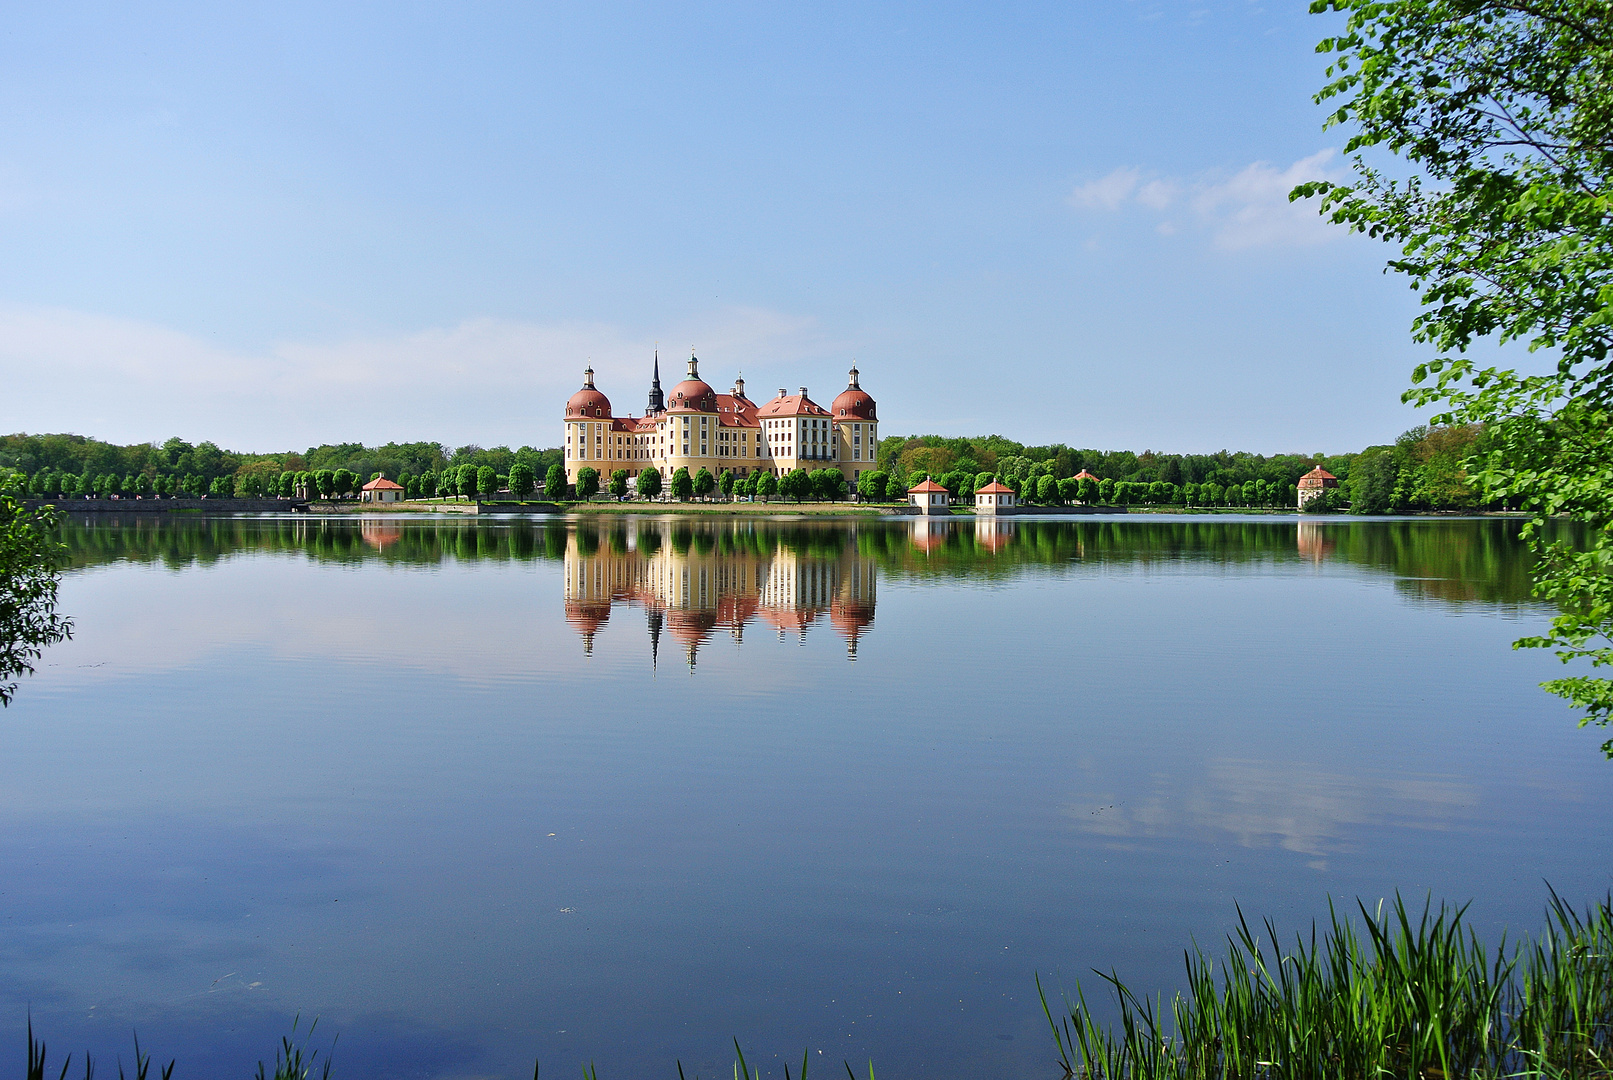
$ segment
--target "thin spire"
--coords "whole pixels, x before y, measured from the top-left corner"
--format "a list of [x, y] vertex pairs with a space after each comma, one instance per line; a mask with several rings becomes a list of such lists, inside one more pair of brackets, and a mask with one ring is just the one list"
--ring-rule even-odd
[[665, 411], [664, 396], [659, 379], [658, 348], [654, 352], [654, 363], [651, 389], [649, 393], [647, 409], [647, 415], [659, 414]]

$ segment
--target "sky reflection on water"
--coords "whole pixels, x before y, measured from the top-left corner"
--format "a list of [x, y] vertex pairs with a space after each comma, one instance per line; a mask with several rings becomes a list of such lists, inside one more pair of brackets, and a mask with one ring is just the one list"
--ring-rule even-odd
[[248, 1071], [298, 1009], [338, 1031], [343, 1077], [509, 1075], [596, 1060], [603, 1075], [666, 1075], [674, 1057], [714, 1074], [736, 1035], [770, 1068], [807, 1045], [908, 1076], [1043, 1075], [1050, 1055], [1030, 976], [1117, 968], [1145, 988], [1174, 986], [1182, 946], [1219, 940], [1239, 904], [1296, 928], [1338, 898], [1434, 894], [1469, 900], [1481, 929], [1537, 927], [1547, 880], [1582, 901], [1609, 888], [1609, 766], [1537, 682], [1561, 669], [1508, 644], [1539, 621], [1511, 522], [1300, 522], [1278, 519], [771, 522], [617, 519], [577, 522], [298, 518], [79, 522], [63, 601], [80, 628], [0, 716], [1, 1017], [17, 1030], [27, 1003], [60, 1049], [123, 1050], [132, 1024], [190, 1075]]

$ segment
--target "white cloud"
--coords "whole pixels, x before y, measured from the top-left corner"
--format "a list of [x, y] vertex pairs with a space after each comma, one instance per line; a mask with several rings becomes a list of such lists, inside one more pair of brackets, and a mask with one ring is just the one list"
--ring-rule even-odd
[[[1329, 165], [1336, 152], [1331, 149], [1325, 149], [1282, 168], [1263, 161], [1253, 162], [1229, 177], [1204, 176], [1192, 181], [1163, 177], [1143, 180], [1140, 170], [1125, 167], [1075, 189], [1069, 200], [1076, 208], [1116, 212], [1132, 205], [1160, 215], [1183, 204], [1216, 247], [1229, 251], [1261, 247], [1299, 246], [1322, 243], [1344, 235], [1320, 216], [1313, 201], [1290, 202], [1287, 195], [1297, 184], [1316, 179], [1340, 180], [1343, 170]], [[1170, 236], [1178, 231], [1177, 220], [1161, 220], [1154, 226], [1159, 235]]]
[[1155, 179], [1141, 186], [1137, 192], [1136, 199], [1139, 204], [1154, 210], [1164, 210], [1174, 203], [1180, 193], [1180, 186], [1172, 181]]
[[1134, 169], [1120, 168], [1104, 177], [1077, 187], [1069, 197], [1070, 204], [1080, 208], [1116, 211], [1126, 202], [1138, 185], [1140, 178], [1139, 172]]
[[1340, 179], [1340, 171], [1326, 168], [1335, 151], [1327, 149], [1295, 162], [1281, 171], [1265, 161], [1252, 163], [1224, 182], [1205, 186], [1194, 196], [1194, 209], [1214, 227], [1216, 246], [1229, 250], [1261, 246], [1316, 244], [1336, 238], [1342, 231], [1322, 219], [1313, 200], [1289, 201], [1289, 193], [1296, 185], [1316, 179]]
[[[178, 434], [190, 440], [210, 439], [233, 449], [261, 451], [299, 449], [329, 441], [439, 438], [448, 443], [470, 442], [549, 445], [557, 441], [560, 404], [578, 386], [583, 367], [591, 361], [599, 385], [623, 414], [643, 409], [653, 337], [604, 323], [534, 323], [485, 317], [409, 334], [325, 342], [286, 342], [258, 352], [229, 350], [163, 326], [70, 310], [0, 304], [0, 431], [70, 431], [128, 443]], [[788, 364], [826, 348], [810, 319], [760, 309], [731, 308], [696, 318], [669, 329], [670, 339], [660, 342], [667, 386], [681, 377], [689, 343], [699, 345], [703, 375], [717, 384], [742, 367], [764, 376], [770, 363]]]

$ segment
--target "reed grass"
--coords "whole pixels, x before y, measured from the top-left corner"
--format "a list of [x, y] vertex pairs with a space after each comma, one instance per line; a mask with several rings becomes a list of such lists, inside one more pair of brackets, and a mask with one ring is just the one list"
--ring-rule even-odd
[[1079, 985], [1064, 1001], [1065, 1015], [1056, 1020], [1038, 978], [1037, 983], [1065, 1076], [1082, 1080], [1355, 1080], [1529, 1077], [1598, 1080], [1613, 1077], [1613, 897], [1578, 913], [1553, 892], [1543, 935], [1489, 951], [1462, 921], [1467, 908], [1425, 903], [1419, 916], [1400, 899], [1371, 911], [1358, 902], [1360, 919], [1345, 918], [1331, 905], [1326, 931], [1297, 935], [1290, 952], [1277, 951], [1278, 933], [1268, 919], [1257, 934], [1242, 914], [1219, 962], [1195, 947], [1185, 954], [1187, 988], [1166, 1003], [1137, 996], [1116, 974], [1098, 972], [1120, 1010], [1117, 1022], [1107, 1027], [1098, 1022]]

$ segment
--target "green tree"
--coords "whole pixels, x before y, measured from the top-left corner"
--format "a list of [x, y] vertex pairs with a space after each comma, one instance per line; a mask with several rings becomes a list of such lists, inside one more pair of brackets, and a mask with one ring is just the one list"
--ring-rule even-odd
[[886, 483], [885, 501], [893, 503], [901, 503], [906, 501], [908, 485], [899, 475], [893, 473], [888, 476]]
[[[1604, 0], [1522, 2], [1325, 0], [1312, 8], [1348, 13], [1344, 34], [1324, 40], [1318, 49], [1338, 56], [1317, 99], [1335, 106], [1328, 123], [1355, 126], [1346, 147], [1357, 177], [1353, 184], [1310, 183], [1294, 190], [1295, 198], [1321, 194], [1323, 211], [1337, 223], [1397, 245], [1388, 267], [1407, 276], [1425, 305], [1411, 326], [1414, 340], [1431, 345], [1442, 355], [1414, 370], [1410, 402], [1439, 408], [1434, 424], [1485, 425], [1485, 446], [1470, 470], [1485, 499], [1527, 507], [1535, 515], [1524, 531], [1535, 553], [1535, 590], [1559, 608], [1548, 633], [1520, 640], [1520, 646], [1555, 648], [1561, 660], [1590, 660], [1592, 669], [1613, 664], [1613, 478], [1613, 449], [1613, 218], [1607, 186], [1613, 171], [1613, 11]], [[1613, 721], [1613, 679], [1577, 675], [1545, 683], [1597, 725]], [[1500, 343], [1521, 342], [1552, 360], [1529, 371], [1479, 366], [1466, 354], [1472, 344], [1491, 337]], [[1554, 516], [1585, 524], [1577, 543], [1549, 540], [1544, 526]], [[1406, 176], [1389, 172], [1394, 156], [1406, 163]], [[1613, 758], [1613, 738], [1602, 749]]]
[[847, 493], [847, 483], [843, 474], [839, 469], [825, 468], [811, 474], [813, 492], [818, 498], [831, 502], [843, 500]]
[[1098, 501], [1103, 504], [1113, 504], [1115, 497], [1115, 481], [1111, 478], [1103, 478], [1098, 485]]
[[788, 473], [780, 479], [779, 492], [781, 497], [799, 502], [805, 497], [811, 494], [812, 485], [809, 473], [803, 468], [798, 467]]
[[563, 500], [567, 493], [567, 481], [564, 467], [557, 463], [550, 466], [546, 474], [544, 489], [544, 498], [554, 501]]
[[679, 501], [688, 501], [693, 493], [694, 485], [686, 467], [679, 466], [672, 475], [670, 487], [673, 497]]
[[716, 480], [707, 468], [701, 467], [693, 477], [693, 490], [695, 495], [702, 498], [708, 497], [716, 488]]
[[756, 478], [756, 494], [764, 499], [772, 497], [778, 490], [778, 478], [769, 471], [764, 471]]
[[524, 500], [530, 497], [536, 488], [536, 480], [533, 469], [525, 463], [518, 462], [511, 466], [509, 477], [509, 486], [512, 496], [517, 499]]
[[315, 470], [314, 481], [321, 498], [329, 499], [333, 496], [335, 489], [335, 477], [334, 470], [326, 469]]
[[885, 472], [878, 470], [870, 470], [862, 473], [858, 480], [858, 494], [864, 500], [874, 502], [886, 500], [886, 488], [888, 476]]
[[577, 471], [576, 486], [577, 499], [585, 501], [591, 498], [599, 492], [599, 473], [591, 467], [583, 467]]
[[463, 498], [474, 498], [478, 490], [478, 466], [471, 463], [466, 463], [457, 467], [455, 478], [455, 487], [458, 495]]
[[661, 494], [663, 483], [661, 475], [658, 469], [651, 467], [641, 472], [636, 483], [637, 492], [642, 498], [654, 500]]
[[629, 492], [629, 471], [624, 468], [618, 468], [611, 473], [609, 489], [610, 494], [619, 499], [624, 498]]
[[[281, 498], [290, 498], [294, 495], [296, 475], [293, 471], [282, 471], [279, 478], [277, 493]], [[166, 479], [159, 476], [159, 480]]]
[[718, 488], [724, 496], [731, 497], [734, 493], [736, 478], [734, 474], [731, 470], [725, 470], [722, 474], [718, 481]]
[[495, 496], [499, 489], [498, 475], [493, 467], [484, 464], [476, 470], [476, 492], [482, 499], [489, 499]]
[[56, 517], [51, 507], [28, 510], [10, 494], [0, 495], [0, 705], [10, 705], [20, 677], [34, 672], [34, 662], [41, 658], [44, 648], [68, 638], [72, 631], [71, 621], [56, 613], [60, 569], [65, 561], [65, 547], [54, 538]]
[[1398, 510], [1397, 492], [1400, 487], [1400, 467], [1394, 447], [1376, 446], [1363, 451], [1356, 459], [1352, 468], [1349, 489], [1351, 512], [1357, 514], [1388, 514]]
[[1040, 503], [1051, 504], [1056, 502], [1059, 496], [1058, 481], [1050, 475], [1042, 475], [1037, 480], [1036, 498]]

